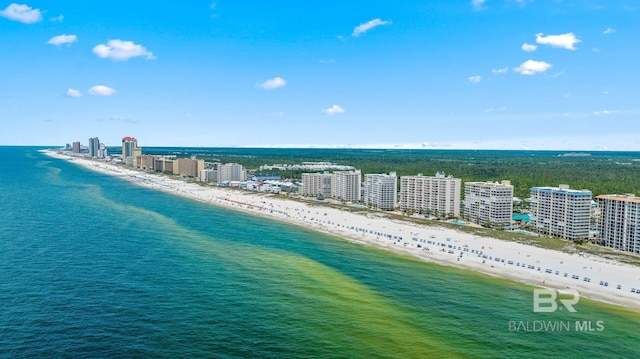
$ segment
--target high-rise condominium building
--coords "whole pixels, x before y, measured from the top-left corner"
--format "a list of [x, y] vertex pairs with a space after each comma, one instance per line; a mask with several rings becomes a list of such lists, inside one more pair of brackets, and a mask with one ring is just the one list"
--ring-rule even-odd
[[122, 140], [122, 159], [124, 163], [131, 166], [135, 166], [136, 157], [142, 155], [142, 149], [138, 147], [137, 140], [133, 137], [126, 136]]
[[149, 171], [153, 171], [156, 169], [155, 166], [155, 162], [157, 157], [152, 155], [142, 155], [136, 157], [136, 167], [143, 170]]
[[104, 143], [100, 143], [99, 147], [98, 156], [100, 158], [107, 158], [108, 156], [108, 151]]
[[302, 173], [302, 195], [305, 196], [312, 197], [331, 198], [331, 192], [332, 174], [327, 172], [323, 173]]
[[530, 224], [537, 228], [538, 232], [567, 239], [587, 239], [589, 234], [590, 208], [592, 196], [591, 192], [587, 190], [579, 190], [569, 189], [569, 185], [561, 185], [558, 187], [534, 187], [530, 189], [531, 193]]
[[514, 189], [509, 181], [504, 180], [500, 183], [496, 182], [465, 182], [465, 188], [464, 213], [463, 218], [473, 223], [492, 226], [507, 225], [511, 223], [513, 208], [513, 197]]
[[600, 195], [596, 197], [598, 201], [601, 212], [598, 225], [599, 237], [605, 246], [619, 250], [640, 254], [640, 198], [630, 194], [628, 195]]
[[228, 181], [239, 181], [241, 182], [246, 180], [246, 172], [242, 165], [233, 163], [226, 164], [217, 164], [217, 183], [220, 183]]
[[392, 172], [389, 174], [364, 174], [364, 196], [363, 200], [364, 204], [372, 208], [382, 210], [394, 210], [397, 202], [397, 177], [396, 172]]
[[174, 170], [178, 169], [176, 164], [174, 160], [172, 160], [162, 157], [153, 157], [154, 159], [153, 168], [156, 172], [160, 172], [170, 174], [174, 174]]
[[181, 158], [177, 160], [177, 174], [181, 176], [197, 178], [199, 175], [200, 171], [204, 170], [204, 160], [200, 159], [192, 158]]
[[79, 141], [75, 141], [77, 142], [73, 142], [72, 149], [73, 149], [73, 153], [80, 153], [81, 147], [81, 145]]
[[199, 172], [199, 180], [203, 182], [212, 182], [216, 181], [217, 177], [217, 170], [215, 169], [204, 169]]
[[101, 157], [100, 144], [99, 138], [95, 137], [96, 138], [89, 138], [89, 144], [88, 148], [90, 157]]
[[361, 173], [359, 169], [354, 171], [337, 171], [332, 173], [332, 197], [344, 202], [359, 202], [361, 198]]
[[444, 172], [437, 172], [435, 176], [424, 176], [420, 174], [416, 176], [402, 176], [400, 187], [400, 210], [407, 211], [425, 212], [434, 214], [460, 216], [460, 202], [461, 180], [450, 175], [445, 177]]

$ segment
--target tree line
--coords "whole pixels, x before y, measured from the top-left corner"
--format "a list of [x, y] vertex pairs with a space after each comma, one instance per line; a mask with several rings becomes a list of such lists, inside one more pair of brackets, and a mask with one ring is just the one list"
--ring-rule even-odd
[[211, 148], [158, 148], [145, 149], [145, 153], [162, 154], [195, 155], [208, 161], [226, 163], [231, 162], [240, 163], [246, 168], [257, 173], [278, 173], [284, 178], [299, 179], [304, 171], [256, 171], [263, 164], [299, 164], [303, 162], [330, 162], [342, 165], [349, 165], [361, 169], [363, 174], [396, 172], [398, 176], [422, 174], [432, 176], [439, 170], [465, 181], [493, 181], [510, 180], [514, 187], [514, 195], [523, 198], [529, 197], [529, 188], [539, 186], [547, 186], [556, 187], [560, 184], [566, 184], [575, 189], [588, 189], [596, 196], [600, 194], [616, 194], [631, 193], [640, 194], [640, 152], [587, 152], [577, 155], [560, 151], [501, 151], [479, 150], [394, 150], [362, 149], [307, 149]]

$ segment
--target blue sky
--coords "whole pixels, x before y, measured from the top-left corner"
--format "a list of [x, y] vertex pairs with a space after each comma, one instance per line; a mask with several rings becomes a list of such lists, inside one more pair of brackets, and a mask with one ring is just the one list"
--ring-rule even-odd
[[123, 136], [136, 136], [141, 146], [279, 146], [451, 148], [503, 149], [640, 150], [640, 45], [640, 0], [449, 0], [348, 2], [344, 1], [133, 1], [30, 1], [0, 3], [0, 145], [59, 145], [96, 136], [109, 145], [118, 145]]

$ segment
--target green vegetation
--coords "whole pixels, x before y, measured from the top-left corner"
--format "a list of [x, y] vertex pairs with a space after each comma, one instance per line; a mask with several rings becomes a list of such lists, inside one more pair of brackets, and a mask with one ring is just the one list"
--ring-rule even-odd
[[630, 152], [587, 152], [588, 156], [562, 156], [567, 152], [551, 151], [497, 151], [447, 150], [310, 149], [186, 148], [144, 148], [144, 153], [155, 154], [173, 154], [184, 157], [195, 155], [208, 161], [233, 162], [241, 164], [250, 170], [260, 173], [277, 173], [286, 178], [300, 178], [302, 171], [258, 171], [259, 166], [266, 164], [299, 164], [306, 161], [316, 162], [321, 161], [353, 166], [362, 170], [363, 173], [386, 173], [394, 171], [400, 176], [421, 174], [432, 175], [439, 171], [461, 178], [463, 182], [472, 181], [491, 181], [510, 180], [515, 189], [515, 196], [523, 198], [529, 197], [529, 188], [537, 186], [557, 186], [561, 184], [568, 184], [575, 189], [587, 189], [592, 191], [594, 195], [617, 193], [633, 193], [640, 194], [640, 153]]

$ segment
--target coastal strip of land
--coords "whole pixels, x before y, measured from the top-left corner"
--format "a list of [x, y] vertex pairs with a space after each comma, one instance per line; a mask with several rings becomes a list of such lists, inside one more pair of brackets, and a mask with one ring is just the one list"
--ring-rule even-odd
[[343, 209], [306, 203], [268, 194], [235, 190], [212, 186], [203, 186], [157, 174], [144, 172], [79, 157], [71, 157], [55, 151], [43, 151], [49, 156], [62, 159], [105, 174], [119, 177], [140, 185], [219, 206], [297, 225], [339, 237], [351, 242], [378, 247], [427, 261], [475, 271], [536, 286], [564, 290], [576, 290], [582, 296], [640, 311], [640, 267], [589, 254], [577, 253], [573, 254], [475, 235], [441, 227], [429, 226], [392, 218], [373, 212], [353, 212]]

